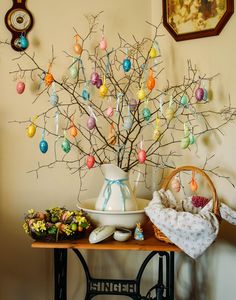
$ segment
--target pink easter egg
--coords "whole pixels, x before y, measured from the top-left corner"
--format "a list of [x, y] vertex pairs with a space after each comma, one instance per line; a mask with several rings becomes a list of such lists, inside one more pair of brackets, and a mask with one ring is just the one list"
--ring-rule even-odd
[[19, 81], [16, 86], [16, 89], [18, 94], [22, 94], [24, 92], [25, 88], [25, 83], [21, 81]]
[[181, 188], [180, 180], [178, 178], [174, 178], [171, 183], [171, 185], [172, 189], [176, 192], [179, 192]]
[[138, 159], [141, 164], [143, 164], [146, 160], [146, 154], [145, 150], [139, 150], [138, 155]]
[[195, 96], [197, 101], [202, 101], [204, 97], [204, 89], [199, 87], [195, 90]]
[[106, 115], [109, 117], [112, 117], [114, 113], [113, 108], [110, 106], [109, 106], [106, 111]]
[[99, 74], [97, 72], [93, 72], [91, 75], [91, 79], [90, 77], [91, 84], [96, 85], [97, 82], [99, 78]]
[[103, 37], [100, 42], [99, 46], [101, 50], [106, 50], [107, 46], [107, 42], [104, 37]]
[[96, 121], [94, 117], [90, 116], [87, 121], [87, 127], [90, 131], [91, 130], [95, 127], [96, 123]]
[[89, 155], [88, 157], [87, 155], [86, 164], [89, 169], [92, 168], [95, 162], [95, 157], [93, 155]]

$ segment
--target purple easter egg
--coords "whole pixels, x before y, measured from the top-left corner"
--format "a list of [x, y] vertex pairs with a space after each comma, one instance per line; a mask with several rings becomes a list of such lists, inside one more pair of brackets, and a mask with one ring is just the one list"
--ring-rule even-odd
[[137, 107], [137, 100], [135, 99], [130, 99], [129, 104], [130, 111], [135, 111], [135, 110]]
[[204, 89], [199, 87], [200, 88], [197, 88], [195, 92], [195, 96], [197, 101], [202, 101], [204, 96]]
[[98, 78], [97, 82], [96, 83], [96, 87], [99, 88], [100, 88], [100, 87], [102, 84], [103, 83], [101, 78]]
[[87, 127], [90, 131], [91, 130], [95, 127], [96, 123], [96, 121], [94, 117], [90, 116], [87, 121]]
[[97, 72], [93, 72], [91, 75], [91, 80], [90, 78], [91, 84], [96, 85], [97, 82], [99, 78], [99, 74]]

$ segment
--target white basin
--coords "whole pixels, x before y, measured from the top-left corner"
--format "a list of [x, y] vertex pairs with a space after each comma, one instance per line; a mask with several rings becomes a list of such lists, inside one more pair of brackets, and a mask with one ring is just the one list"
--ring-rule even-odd
[[90, 219], [92, 224], [97, 227], [97, 226], [112, 225], [118, 228], [122, 227], [130, 229], [134, 229], [139, 221], [143, 226], [147, 222], [148, 218], [145, 213], [144, 209], [148, 204], [150, 200], [137, 198], [138, 210], [132, 211], [103, 211], [95, 210], [95, 203], [98, 198], [94, 198], [88, 199], [82, 201], [76, 206], [81, 209], [87, 213]]

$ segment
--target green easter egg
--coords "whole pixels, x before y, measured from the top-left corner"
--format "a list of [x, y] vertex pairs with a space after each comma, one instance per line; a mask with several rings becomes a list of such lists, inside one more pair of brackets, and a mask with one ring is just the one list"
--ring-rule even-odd
[[183, 137], [185, 138], [181, 139], [181, 147], [182, 149], [186, 149], [189, 145], [190, 144], [190, 140], [189, 137]]
[[189, 144], [191, 145], [195, 143], [196, 141], [195, 136], [191, 133], [189, 136]]
[[70, 149], [71, 149], [70, 145], [70, 141], [69, 143], [68, 139], [64, 139], [64, 140], [61, 146], [63, 150], [65, 153], [69, 153]]
[[144, 108], [142, 112], [143, 116], [146, 121], [149, 121], [151, 117], [151, 112], [148, 108]]
[[182, 106], [186, 107], [188, 104], [188, 99], [187, 95], [184, 94], [181, 98], [180, 103]]

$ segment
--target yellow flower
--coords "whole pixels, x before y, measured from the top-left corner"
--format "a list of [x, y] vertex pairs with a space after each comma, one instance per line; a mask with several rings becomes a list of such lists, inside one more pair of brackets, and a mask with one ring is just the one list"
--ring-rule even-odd
[[42, 220], [38, 221], [37, 222], [32, 224], [32, 229], [37, 232], [38, 232], [42, 231], [40, 232], [46, 231], [46, 227], [44, 221], [40, 221]]
[[28, 209], [28, 214], [34, 214], [34, 209], [30, 209], [29, 211]]
[[25, 222], [24, 221], [23, 228], [25, 232], [25, 233], [29, 234], [30, 230], [29, 232], [29, 227], [27, 223]]

